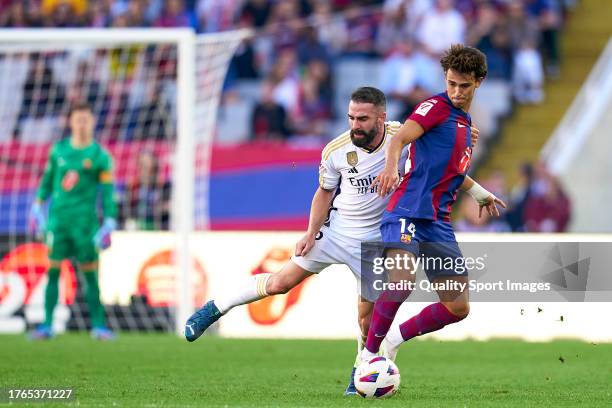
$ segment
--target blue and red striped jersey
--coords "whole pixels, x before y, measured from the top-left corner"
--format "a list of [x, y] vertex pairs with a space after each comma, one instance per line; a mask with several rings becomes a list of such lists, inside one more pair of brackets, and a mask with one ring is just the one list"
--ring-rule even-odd
[[455, 202], [457, 190], [463, 182], [470, 164], [472, 151], [471, 140], [471, 119], [468, 113], [453, 106], [445, 91], [444, 92], [426, 100], [418, 105], [409, 117], [421, 125], [426, 132], [410, 146], [411, 169], [404, 177], [398, 188], [393, 194], [386, 208], [388, 212], [414, 218], [450, 221], [451, 206]]

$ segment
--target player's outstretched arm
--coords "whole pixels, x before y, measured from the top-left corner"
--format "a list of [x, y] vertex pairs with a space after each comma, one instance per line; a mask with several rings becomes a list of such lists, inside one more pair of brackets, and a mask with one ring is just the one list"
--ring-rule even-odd
[[507, 209], [507, 204], [485, 189], [469, 176], [466, 177], [463, 183], [460, 187], [460, 189], [470, 194], [479, 204], [479, 217], [481, 217], [483, 208], [485, 208], [487, 212], [490, 216], [500, 216], [499, 210], [497, 205]]
[[304, 256], [310, 251], [314, 244], [316, 236], [320, 230], [327, 218], [330, 206], [334, 196], [335, 189], [329, 190], [319, 187], [315, 193], [313, 198], [310, 212], [309, 225], [306, 234], [296, 243], [295, 256]]
[[399, 182], [398, 163], [400, 159], [403, 148], [423, 135], [424, 131], [420, 124], [413, 120], [408, 119], [402, 126], [396, 135], [392, 139], [386, 151], [386, 161], [384, 170], [377, 177], [372, 184], [372, 188], [377, 187], [377, 192], [379, 196], [384, 197], [394, 190], [398, 186]]

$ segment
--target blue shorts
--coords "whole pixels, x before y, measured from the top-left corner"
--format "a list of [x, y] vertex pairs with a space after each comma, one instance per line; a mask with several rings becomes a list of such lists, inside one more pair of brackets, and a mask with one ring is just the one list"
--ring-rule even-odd
[[394, 248], [401, 249], [411, 253], [418, 257], [424, 257], [425, 261], [421, 264], [430, 281], [439, 276], [468, 276], [467, 268], [455, 266], [464, 264], [463, 256], [456, 240], [451, 222], [438, 221], [400, 216], [392, 213], [384, 213], [380, 229], [385, 249]]

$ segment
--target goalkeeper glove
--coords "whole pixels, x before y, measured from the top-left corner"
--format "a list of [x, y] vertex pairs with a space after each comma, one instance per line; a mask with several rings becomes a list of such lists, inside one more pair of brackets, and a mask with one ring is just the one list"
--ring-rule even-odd
[[111, 244], [111, 234], [116, 228], [116, 221], [112, 218], [109, 217], [105, 218], [103, 223], [94, 236], [93, 240], [96, 247], [102, 250], [107, 249]]
[[46, 221], [45, 216], [43, 212], [41, 204], [39, 201], [36, 201], [32, 204], [29, 215], [29, 230], [35, 234], [37, 238], [41, 239], [46, 227]]

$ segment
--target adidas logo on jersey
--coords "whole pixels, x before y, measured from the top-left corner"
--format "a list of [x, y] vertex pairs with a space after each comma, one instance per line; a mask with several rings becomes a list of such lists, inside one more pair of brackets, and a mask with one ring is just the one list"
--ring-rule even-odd
[[358, 170], [354, 167], [352, 167], [348, 172], [348, 173], [353, 174], [357, 174], [358, 172]]

